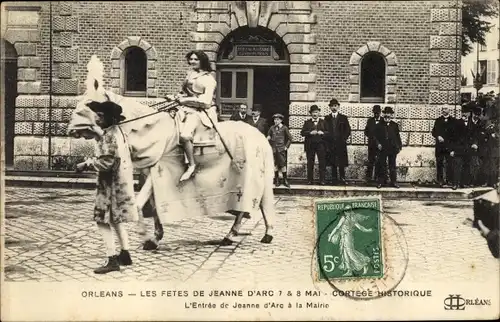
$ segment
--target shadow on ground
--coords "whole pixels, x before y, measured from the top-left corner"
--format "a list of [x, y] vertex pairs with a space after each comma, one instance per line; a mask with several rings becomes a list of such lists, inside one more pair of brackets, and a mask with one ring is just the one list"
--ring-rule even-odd
[[440, 207], [441, 207], [453, 209], [459, 209], [463, 208], [472, 207], [472, 203], [468, 206], [467, 206], [462, 203], [451, 203], [436, 201], [432, 202], [426, 202], [421, 205], [427, 206]]

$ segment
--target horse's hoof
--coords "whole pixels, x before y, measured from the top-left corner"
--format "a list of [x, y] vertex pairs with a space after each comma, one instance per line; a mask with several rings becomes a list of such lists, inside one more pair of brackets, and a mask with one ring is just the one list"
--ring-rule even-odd
[[244, 213], [243, 218], [250, 219], [251, 219], [251, 217], [249, 213]]
[[163, 230], [159, 231], [155, 231], [155, 236], [157, 240], [161, 240], [163, 238], [164, 234]]
[[273, 241], [273, 236], [267, 234], [261, 239], [261, 243], [265, 243], [267, 244], [271, 243], [272, 239]]
[[143, 246], [143, 250], [156, 250], [158, 248], [158, 244], [152, 241], [153, 240], [148, 240], [146, 241], [145, 241]]
[[223, 246], [229, 246], [233, 244], [233, 241], [230, 239], [226, 237], [221, 241], [220, 245]]

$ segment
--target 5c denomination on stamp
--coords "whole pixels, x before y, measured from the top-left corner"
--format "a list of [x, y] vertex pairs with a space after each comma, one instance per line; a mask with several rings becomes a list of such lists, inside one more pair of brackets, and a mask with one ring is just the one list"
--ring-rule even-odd
[[380, 216], [381, 203], [379, 198], [365, 198], [361, 199], [338, 199], [315, 201], [316, 215], [316, 227], [318, 239], [317, 251], [318, 261], [318, 276], [320, 280], [329, 279], [361, 277], [359, 278], [379, 278], [384, 276], [383, 252], [382, 223]]

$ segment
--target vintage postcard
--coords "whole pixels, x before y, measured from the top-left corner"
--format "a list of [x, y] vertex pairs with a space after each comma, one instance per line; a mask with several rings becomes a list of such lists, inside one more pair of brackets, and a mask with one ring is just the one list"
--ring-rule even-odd
[[0, 64], [1, 206], [1, 321], [188, 321], [496, 319], [500, 318], [499, 214], [500, 76], [499, 49], [500, 29], [498, 0], [409, 1], [8, 1], [1, 4]]

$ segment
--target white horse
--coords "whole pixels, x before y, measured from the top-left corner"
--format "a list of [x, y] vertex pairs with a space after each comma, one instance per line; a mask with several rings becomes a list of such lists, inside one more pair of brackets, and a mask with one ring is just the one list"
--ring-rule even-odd
[[197, 129], [194, 141], [197, 170], [193, 178], [180, 184], [179, 179], [186, 168], [184, 152], [179, 144], [179, 129], [182, 125], [179, 115], [175, 117], [129, 98], [105, 91], [102, 86], [103, 65], [94, 55], [88, 65], [87, 91], [82, 97], [74, 111], [68, 127], [68, 135], [79, 138], [79, 120], [86, 115], [89, 122], [95, 124], [96, 114], [86, 105], [91, 102], [101, 103], [111, 101], [121, 106], [126, 120], [120, 126], [128, 138], [134, 167], [140, 169], [143, 186], [137, 198], [138, 207], [143, 209], [144, 217], [153, 217], [155, 221], [155, 236], [145, 240], [143, 248], [147, 250], [156, 249], [163, 236], [163, 223], [198, 216], [206, 216], [224, 212], [235, 215], [235, 220], [229, 232], [222, 241], [221, 245], [229, 245], [233, 242], [230, 237], [239, 233], [242, 219], [254, 211], [261, 211], [264, 220], [265, 232], [261, 242], [270, 243], [273, 238], [271, 233], [275, 216], [273, 186], [274, 166], [272, 150], [266, 138], [255, 128], [245, 123], [230, 121], [217, 123], [217, 130], [207, 128], [202, 125]]

